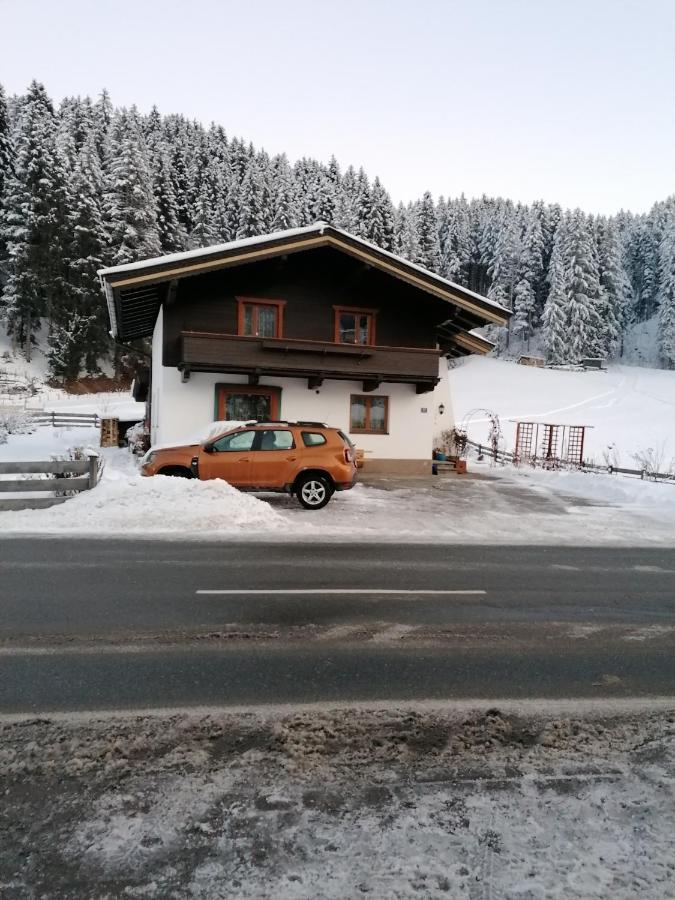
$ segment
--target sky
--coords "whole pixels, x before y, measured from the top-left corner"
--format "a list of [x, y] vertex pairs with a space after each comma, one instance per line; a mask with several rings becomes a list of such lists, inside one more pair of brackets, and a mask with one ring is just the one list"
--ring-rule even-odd
[[9, 93], [23, 93], [33, 78], [43, 82], [56, 102], [68, 95], [96, 95], [106, 86], [115, 104], [180, 113], [208, 124], [211, 120], [273, 154], [285, 151], [291, 161], [306, 155], [327, 162], [333, 153], [341, 165], [363, 166], [371, 179], [377, 174], [396, 202], [414, 200], [428, 189], [436, 196], [501, 196], [524, 202], [540, 199], [607, 215], [624, 208], [640, 213], [675, 192], [675, 0], [341, 0], [331, 3], [314, 0], [219, 0], [0, 0], [0, 81]]

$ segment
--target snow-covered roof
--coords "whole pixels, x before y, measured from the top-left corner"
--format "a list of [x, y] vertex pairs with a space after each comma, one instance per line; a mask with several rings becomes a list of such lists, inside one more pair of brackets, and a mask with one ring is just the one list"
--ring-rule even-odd
[[[112, 334], [118, 335], [125, 330], [121, 321], [124, 315], [123, 302], [143, 306], [149, 316], [154, 312], [154, 317], [162, 300], [157, 291], [153, 301], [152, 286], [175, 279], [254, 259], [326, 245], [366, 261], [373, 266], [418, 288], [456, 305], [477, 317], [473, 327], [491, 322], [504, 325], [511, 313], [496, 302], [459, 285], [366, 240], [321, 220], [311, 226], [275, 232], [202, 248], [170, 254], [98, 270], [109, 307]], [[148, 333], [145, 321], [141, 327]]]

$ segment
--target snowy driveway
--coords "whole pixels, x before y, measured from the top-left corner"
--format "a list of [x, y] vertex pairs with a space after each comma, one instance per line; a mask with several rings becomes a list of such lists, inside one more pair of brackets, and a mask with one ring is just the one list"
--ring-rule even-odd
[[222, 481], [200, 482], [180, 479], [138, 477], [128, 452], [113, 451], [106, 453], [106, 471], [98, 487], [51, 509], [0, 513], [0, 530], [4, 534], [69, 534], [203, 538], [287, 540], [362, 540], [458, 543], [584, 545], [674, 546], [675, 542], [675, 486], [645, 483], [601, 475], [482, 469], [476, 476], [405, 479], [378, 479], [337, 495], [323, 510], [307, 512], [287, 495], [269, 494], [255, 496], [238, 492]]

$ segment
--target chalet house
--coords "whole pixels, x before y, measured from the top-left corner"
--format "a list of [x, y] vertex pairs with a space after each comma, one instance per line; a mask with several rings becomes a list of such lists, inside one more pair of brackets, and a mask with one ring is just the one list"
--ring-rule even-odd
[[434, 435], [453, 425], [447, 373], [449, 357], [488, 352], [493, 345], [472, 331], [488, 323], [504, 324], [510, 314], [501, 306], [329, 224], [319, 224], [104, 269], [99, 272], [107, 301], [112, 335], [121, 343], [152, 336], [152, 362], [149, 392], [152, 443], [180, 442], [213, 420], [279, 419], [320, 421], [342, 428], [363, 451], [366, 470], [399, 473], [429, 472]]

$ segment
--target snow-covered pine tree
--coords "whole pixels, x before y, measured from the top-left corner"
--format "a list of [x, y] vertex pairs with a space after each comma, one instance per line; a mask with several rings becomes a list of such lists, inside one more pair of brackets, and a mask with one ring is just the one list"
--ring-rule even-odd
[[[492, 227], [496, 237], [492, 259], [488, 265], [488, 270], [491, 280], [488, 296], [509, 309], [513, 309], [514, 292], [518, 277], [521, 252], [521, 245], [520, 224], [513, 205], [507, 201], [502, 207], [498, 221], [494, 223]], [[487, 242], [483, 245], [487, 251]]]
[[669, 202], [669, 215], [664, 225], [660, 247], [659, 331], [659, 347], [661, 356], [670, 369], [675, 368], [675, 196]]
[[396, 254], [415, 263], [419, 255], [419, 242], [417, 228], [417, 207], [411, 203], [406, 206], [400, 203], [396, 210], [395, 217], [395, 230], [394, 245]]
[[169, 253], [184, 250], [187, 246], [187, 235], [179, 217], [179, 210], [173, 182], [168, 148], [164, 142], [158, 144], [153, 155], [153, 191], [157, 212], [157, 222], [159, 242], [163, 252]]
[[567, 222], [564, 217], [560, 222], [554, 238], [548, 273], [550, 288], [542, 316], [543, 337], [549, 361], [554, 364], [562, 364], [568, 361], [567, 336], [567, 297], [565, 283], [565, 268], [563, 254], [563, 245]]
[[263, 208], [264, 194], [263, 175], [256, 160], [251, 160], [241, 185], [239, 221], [236, 235], [237, 239], [245, 238], [265, 233], [265, 212]]
[[566, 297], [568, 361], [578, 362], [582, 357], [605, 355], [605, 343], [601, 313], [601, 301], [600, 282], [597, 261], [597, 251], [591, 225], [582, 211], [577, 208], [570, 216], [566, 226], [563, 248], [564, 270], [564, 286]]
[[0, 83], [0, 303], [2, 297], [3, 287], [8, 274], [7, 269], [7, 249], [3, 226], [3, 217], [5, 186], [13, 169], [14, 152], [10, 137], [10, 127], [7, 100], [3, 86]]
[[51, 373], [55, 377], [65, 381], [77, 379], [81, 374], [83, 356], [87, 347], [92, 328], [92, 317], [73, 310], [63, 315], [63, 319], [54, 323], [49, 339], [49, 347], [47, 354]]
[[543, 241], [540, 218], [534, 208], [524, 213], [525, 225], [520, 251], [514, 294], [514, 312], [513, 331], [523, 340], [529, 341], [536, 323], [538, 291], [544, 275], [543, 262]]
[[426, 191], [416, 207], [415, 224], [417, 239], [417, 258], [412, 261], [433, 272], [439, 272], [441, 265], [441, 257], [438, 222], [435, 205], [431, 193]]
[[605, 351], [608, 356], [612, 356], [619, 351], [622, 355], [624, 333], [629, 320], [632, 303], [630, 282], [624, 266], [624, 258], [622, 242], [617, 228], [612, 219], [598, 221], [597, 232], [599, 266], [601, 290], [601, 315], [603, 326]]
[[389, 251], [393, 250], [394, 228], [394, 209], [390, 197], [376, 175], [370, 193], [370, 204], [364, 221], [362, 225], [362, 237], [382, 248]]
[[131, 111], [123, 110], [116, 115], [111, 140], [111, 154], [105, 174], [106, 186], [104, 205], [113, 249], [112, 264], [121, 264], [159, 255], [161, 251], [152, 176], [146, 144], [140, 128], [137, 116]]
[[97, 150], [103, 165], [106, 163], [109, 155], [109, 142], [112, 125], [114, 117], [114, 109], [108, 91], [104, 88], [92, 108], [92, 118], [96, 141]]
[[[62, 301], [54, 315], [54, 326], [49, 337], [50, 353], [50, 366], [53, 360], [52, 373], [59, 377], [77, 377], [82, 363], [90, 374], [99, 373], [99, 360], [108, 351], [110, 344], [106, 311], [102, 302], [97, 270], [103, 265], [108, 237], [104, 223], [102, 205], [104, 180], [97, 148], [95, 133], [92, 128], [77, 156], [71, 182], [68, 222], [70, 237], [68, 248], [69, 263]], [[67, 340], [62, 333], [75, 326], [76, 333]]]
[[271, 164], [272, 212], [271, 231], [279, 231], [297, 227], [296, 202], [294, 185], [291, 170], [285, 155], [281, 155], [273, 158]]
[[2, 228], [3, 239], [7, 248], [8, 276], [3, 297], [7, 327], [30, 360], [33, 339], [43, 315], [50, 319], [63, 289], [63, 269], [67, 259], [64, 244], [64, 227], [67, 173], [56, 145], [56, 126], [53, 106], [42, 85], [33, 81], [20, 107], [15, 140], [16, 153], [13, 170], [6, 182]]
[[337, 226], [351, 233], [357, 233], [358, 226], [357, 177], [353, 166], [349, 166], [342, 177], [340, 189], [338, 192], [338, 198], [336, 212], [336, 222]]

